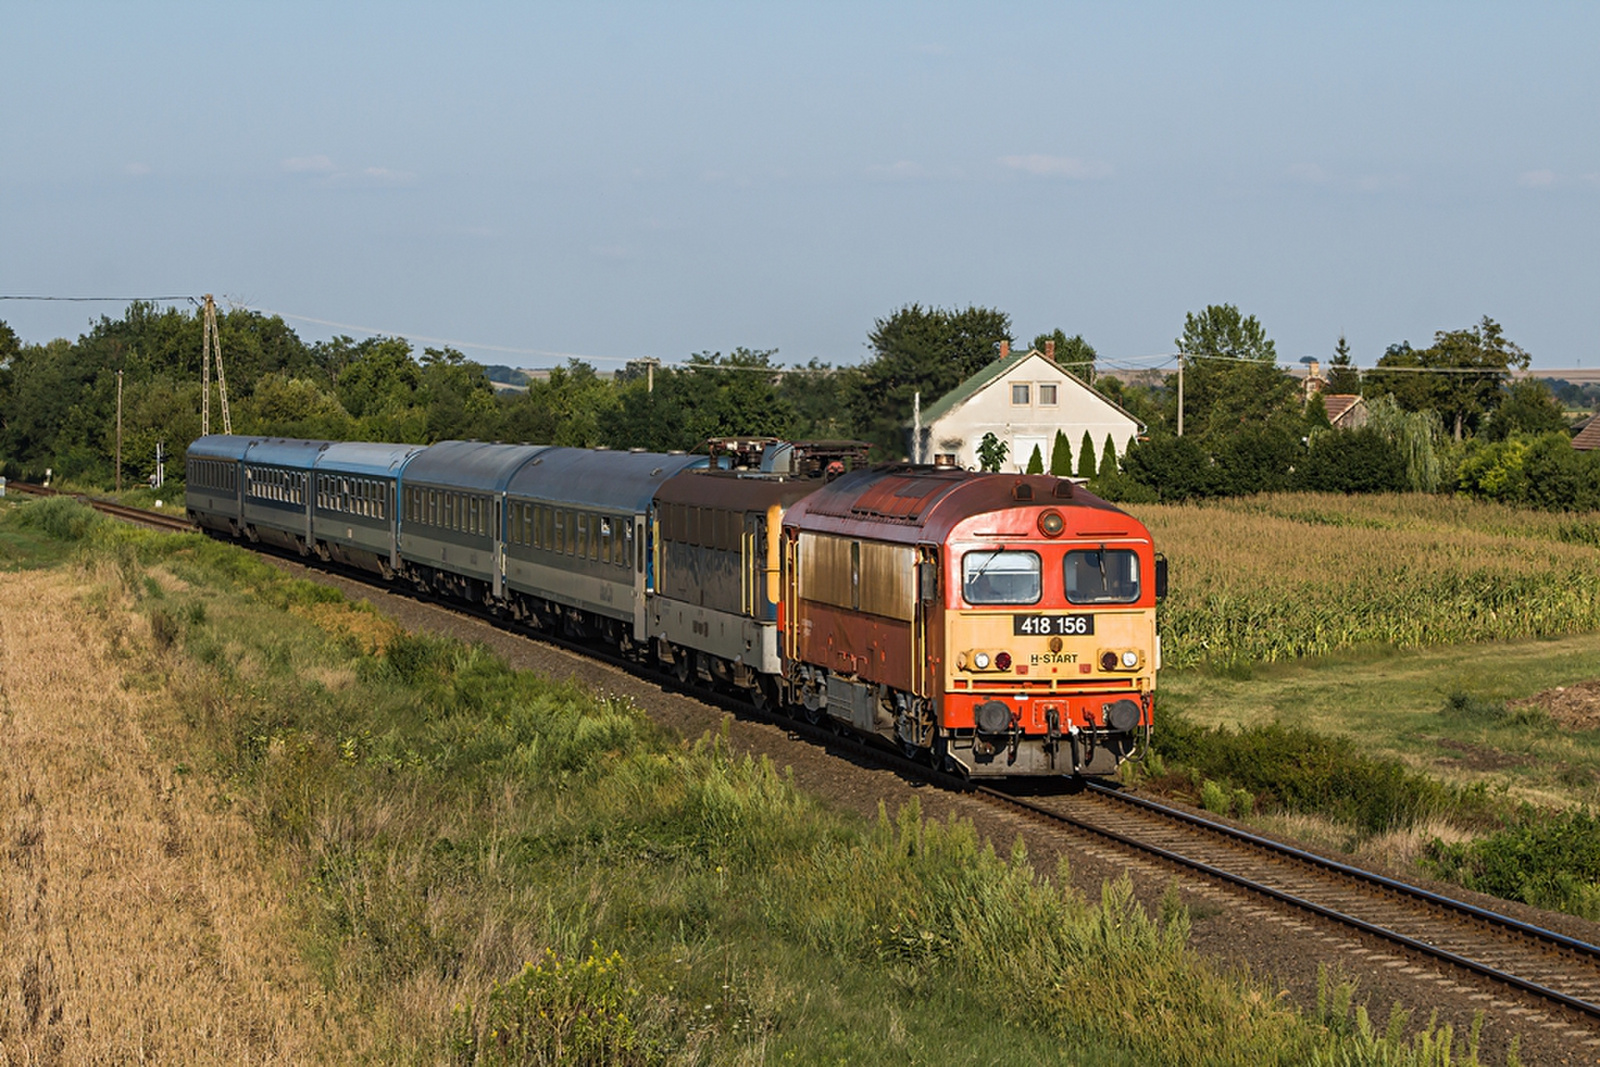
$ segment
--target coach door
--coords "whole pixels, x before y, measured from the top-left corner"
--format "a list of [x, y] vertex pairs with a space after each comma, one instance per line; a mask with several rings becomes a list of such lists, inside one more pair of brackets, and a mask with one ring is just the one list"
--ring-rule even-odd
[[941, 656], [943, 642], [937, 639], [936, 621], [940, 616], [938, 609], [939, 581], [939, 551], [937, 546], [918, 545], [915, 570], [916, 603], [912, 628], [912, 663], [921, 667], [914, 672], [916, 696], [929, 697], [937, 690], [938, 668], [935, 658]]

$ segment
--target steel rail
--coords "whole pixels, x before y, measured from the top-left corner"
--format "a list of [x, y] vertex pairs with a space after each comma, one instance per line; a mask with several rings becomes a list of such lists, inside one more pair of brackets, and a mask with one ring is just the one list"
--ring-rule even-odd
[[[1065, 824], [1204, 875], [1298, 908], [1498, 982], [1562, 1005], [1591, 1018], [1600, 1019], [1600, 1004], [1575, 996], [1273, 886], [1260, 881], [1082, 819], [1044, 807], [983, 785], [972, 790], [995, 802], [1056, 823]], [[1094, 793], [1142, 806], [1155, 813], [1309, 865], [1411, 897], [1438, 910], [1455, 913], [1495, 927], [1498, 932], [1528, 936], [1593, 959], [1600, 955], [1600, 947], [1441, 895], [1341, 863], [1141, 798], [1121, 796], [1104, 786], [1086, 783]]]

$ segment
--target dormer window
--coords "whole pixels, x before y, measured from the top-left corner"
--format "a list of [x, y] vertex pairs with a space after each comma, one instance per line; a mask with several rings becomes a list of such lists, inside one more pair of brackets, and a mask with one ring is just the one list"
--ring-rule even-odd
[[1012, 403], [1016, 406], [1027, 406], [1030, 402], [1030, 385], [1026, 383], [1017, 383], [1012, 385]]

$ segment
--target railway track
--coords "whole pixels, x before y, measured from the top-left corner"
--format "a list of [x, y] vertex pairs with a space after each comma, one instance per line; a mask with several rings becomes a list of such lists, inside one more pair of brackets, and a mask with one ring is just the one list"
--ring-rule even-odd
[[1210, 879], [1252, 892], [1315, 915], [1341, 927], [1377, 937], [1411, 953], [1455, 967], [1578, 1014], [1591, 1024], [1600, 1021], [1600, 947], [1514, 918], [1340, 862], [1091, 781], [1081, 792], [1029, 800], [986, 786], [973, 792], [1037, 820], [1071, 827]]
[[[1590, 1027], [1600, 1022], [1600, 947], [1508, 916], [1293, 847], [1201, 816], [1090, 781], [1080, 789], [1031, 799], [938, 772], [878, 745], [730, 697], [703, 684], [681, 683], [670, 673], [575, 638], [517, 627], [522, 632], [595, 658], [730, 711], [778, 725], [794, 736], [945, 788], [959, 790], [1061, 831], [1084, 834], [1207, 880], [1238, 888], [1301, 911], [1340, 928], [1379, 938], [1413, 955], [1474, 974], [1508, 990], [1568, 1010]], [[110, 516], [164, 530], [186, 531], [194, 528], [183, 518], [81, 497], [85, 503]], [[446, 598], [417, 596], [421, 601], [506, 624], [477, 606]], [[56, 491], [11, 483], [20, 492], [54, 495]], [[327, 567], [369, 583], [370, 575]], [[416, 596], [403, 586], [389, 585], [390, 590]], [[304, 563], [289, 553], [273, 553], [293, 562]]]
[[7, 492], [15, 492], [35, 496], [57, 496], [70, 495], [82, 503], [106, 515], [149, 528], [170, 532], [192, 532], [196, 528], [181, 514], [168, 514], [147, 509], [131, 507], [110, 501], [79, 494], [68, 494], [46, 487], [27, 483], [9, 482], [5, 487]]

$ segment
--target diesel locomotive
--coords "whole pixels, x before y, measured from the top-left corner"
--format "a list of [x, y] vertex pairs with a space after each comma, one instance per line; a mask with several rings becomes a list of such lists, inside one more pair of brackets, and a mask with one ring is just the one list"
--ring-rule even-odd
[[515, 623], [600, 641], [669, 669], [682, 681], [741, 691], [756, 705], [881, 738], [926, 761], [974, 776], [1106, 775], [1148, 743], [1160, 650], [1155, 603], [1165, 592], [1166, 568], [1143, 524], [1066, 479], [902, 464], [867, 466], [859, 443], [722, 439], [697, 455], [449, 441], [430, 446], [207, 436], [187, 451], [187, 506], [190, 521], [216, 535], [281, 547], [486, 607]]

